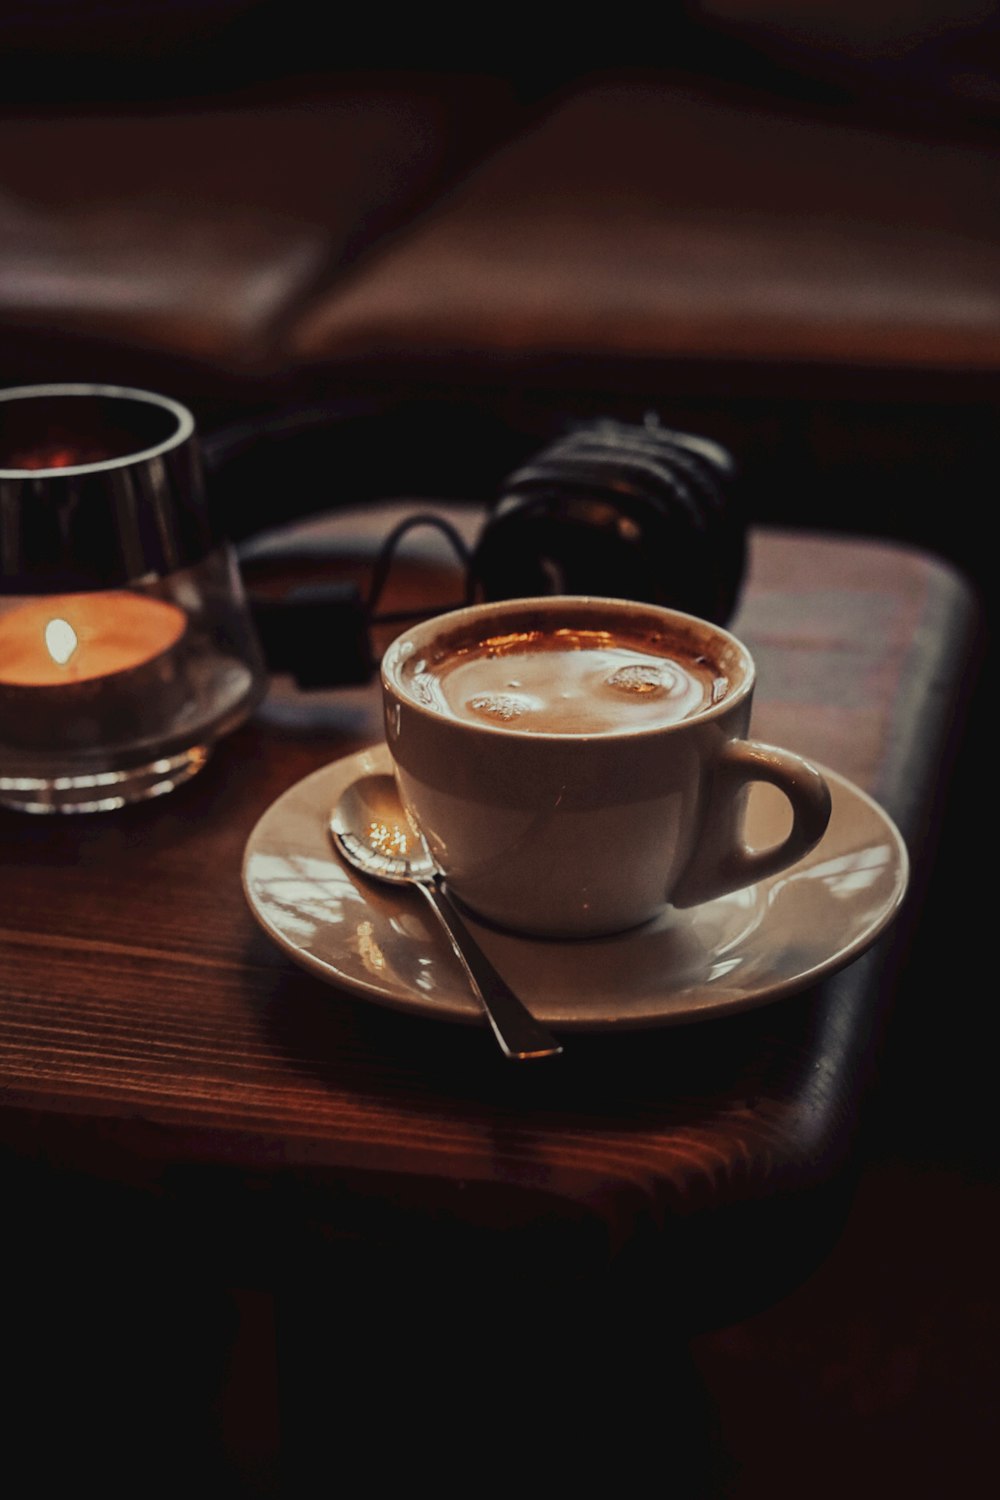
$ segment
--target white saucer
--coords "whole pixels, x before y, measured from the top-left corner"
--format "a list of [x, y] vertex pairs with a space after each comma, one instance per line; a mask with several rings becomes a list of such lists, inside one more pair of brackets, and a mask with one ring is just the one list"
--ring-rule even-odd
[[[667, 908], [661, 918], [625, 934], [596, 940], [552, 941], [516, 937], [473, 921], [469, 923], [487, 953], [540, 1020], [558, 1030], [583, 1031], [670, 1025], [755, 1007], [793, 993], [847, 964], [869, 946], [897, 913], [909, 879], [907, 851], [892, 821], [865, 793], [831, 771], [824, 771], [833, 796], [830, 826], [819, 846], [799, 864], [763, 883], [686, 912]], [[358, 776], [392, 769], [387, 750], [383, 744], [332, 763], [290, 788], [264, 814], [248, 839], [242, 875], [250, 909], [264, 930], [296, 962], [321, 978], [382, 1004], [427, 1017], [486, 1024], [456, 959], [417, 893], [365, 880], [342, 864], [327, 835], [328, 816], [342, 789]], [[767, 847], [783, 834], [788, 815], [781, 795], [762, 785], [751, 792], [747, 829], [750, 844]]]

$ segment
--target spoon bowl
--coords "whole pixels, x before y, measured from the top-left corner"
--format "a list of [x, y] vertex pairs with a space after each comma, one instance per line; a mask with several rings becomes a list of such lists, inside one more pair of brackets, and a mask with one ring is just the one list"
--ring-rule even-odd
[[399, 797], [393, 776], [374, 773], [357, 779], [345, 789], [332, 813], [329, 828], [335, 846], [346, 862], [365, 876], [397, 885], [408, 885], [420, 892], [444, 929], [505, 1056], [522, 1062], [561, 1054], [562, 1046], [531, 1014], [499, 974], [473, 938], [445, 886], [422, 833], [408, 815]]
[[349, 862], [363, 873], [391, 883], [402, 884], [432, 880], [438, 873], [423, 835], [410, 820], [399, 798], [393, 777], [383, 774], [372, 774], [360, 778], [349, 785], [341, 796], [331, 818], [331, 831], [335, 842]]

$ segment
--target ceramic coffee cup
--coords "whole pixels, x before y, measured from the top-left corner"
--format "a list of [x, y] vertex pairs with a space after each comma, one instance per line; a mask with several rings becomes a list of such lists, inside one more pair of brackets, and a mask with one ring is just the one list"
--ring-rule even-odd
[[[830, 794], [820, 773], [794, 753], [748, 740], [755, 671], [749, 650], [729, 632], [687, 614], [631, 601], [559, 596], [483, 603], [426, 621], [398, 636], [384, 655], [381, 674], [387, 741], [404, 805], [424, 834], [450, 888], [474, 913], [521, 933], [560, 937], [606, 934], [627, 929], [658, 915], [666, 905], [693, 906], [754, 883], [796, 862], [820, 840], [829, 820]], [[777, 786], [788, 800], [792, 828], [774, 848], [750, 850], [741, 836], [746, 793], [755, 780]]]

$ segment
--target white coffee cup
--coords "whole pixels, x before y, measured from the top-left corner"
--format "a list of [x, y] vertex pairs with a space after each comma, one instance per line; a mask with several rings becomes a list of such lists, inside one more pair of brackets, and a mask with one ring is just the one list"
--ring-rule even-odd
[[[606, 934], [631, 928], [673, 906], [690, 907], [755, 883], [796, 862], [820, 840], [830, 817], [830, 793], [820, 773], [797, 754], [747, 740], [756, 671], [748, 648], [722, 628], [679, 612], [635, 602], [576, 595], [482, 603], [425, 621], [396, 638], [384, 655], [381, 674], [387, 741], [404, 805], [422, 831], [453, 893], [476, 914], [517, 932], [557, 937]], [[774, 848], [751, 851], [741, 835], [747, 789], [756, 780], [778, 787], [790, 804], [792, 829]]]

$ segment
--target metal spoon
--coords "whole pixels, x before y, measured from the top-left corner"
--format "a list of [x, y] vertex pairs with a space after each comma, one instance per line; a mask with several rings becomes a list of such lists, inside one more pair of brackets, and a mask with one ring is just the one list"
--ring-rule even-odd
[[407, 817], [391, 775], [375, 774], [361, 777], [344, 790], [330, 819], [330, 831], [336, 846], [347, 862], [363, 874], [389, 883], [411, 885], [419, 890], [448, 934], [452, 946], [480, 1002], [500, 1046], [508, 1059], [528, 1060], [561, 1054], [562, 1046], [533, 1017], [494, 968], [467, 929], [448, 894], [424, 838]]

